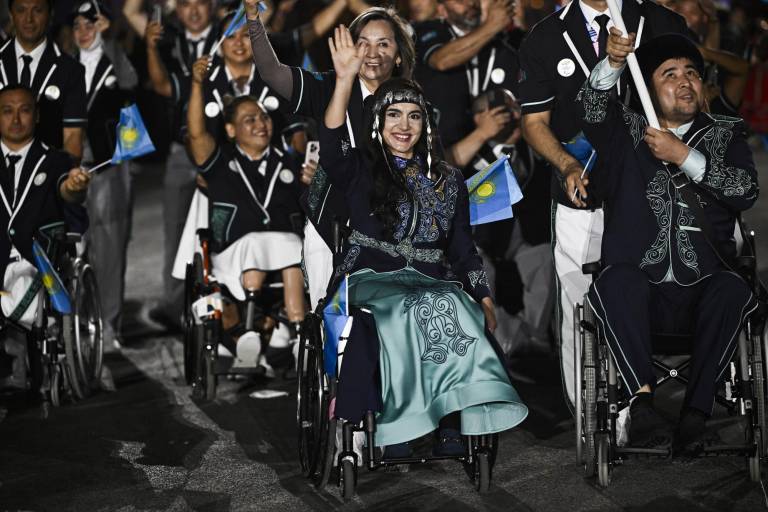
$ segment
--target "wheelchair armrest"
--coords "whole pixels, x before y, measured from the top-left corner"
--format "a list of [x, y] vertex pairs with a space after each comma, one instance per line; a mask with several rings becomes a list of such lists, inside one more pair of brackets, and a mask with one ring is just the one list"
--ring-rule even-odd
[[586, 275], [596, 275], [600, 273], [602, 269], [602, 263], [599, 261], [592, 262], [586, 263], [582, 265], [582, 273]]

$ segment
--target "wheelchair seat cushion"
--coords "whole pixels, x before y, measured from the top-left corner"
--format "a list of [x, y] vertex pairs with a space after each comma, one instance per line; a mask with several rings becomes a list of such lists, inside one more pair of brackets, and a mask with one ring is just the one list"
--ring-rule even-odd
[[298, 235], [288, 232], [252, 232], [242, 237], [233, 243], [222, 252], [212, 256], [212, 272], [219, 282], [225, 286], [236, 299], [241, 301], [245, 300], [245, 292], [242, 286], [242, 273], [247, 270], [256, 270], [269, 272], [299, 265], [301, 261], [302, 242]]

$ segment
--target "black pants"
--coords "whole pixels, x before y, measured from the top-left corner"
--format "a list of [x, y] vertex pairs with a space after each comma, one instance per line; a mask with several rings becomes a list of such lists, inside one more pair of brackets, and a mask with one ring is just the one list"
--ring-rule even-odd
[[738, 346], [738, 337], [743, 320], [756, 306], [755, 300], [747, 284], [735, 273], [723, 271], [715, 273], [693, 285], [683, 286], [672, 282], [655, 284], [648, 282], [648, 276], [636, 266], [621, 264], [607, 267], [591, 287], [589, 293], [589, 301], [600, 322], [615, 360], [629, 391], [633, 394], [644, 385], [655, 386], [656, 378], [652, 364], [651, 333], [693, 335], [693, 341], [689, 380], [684, 405], [695, 408], [707, 414], [711, 414], [717, 384]]

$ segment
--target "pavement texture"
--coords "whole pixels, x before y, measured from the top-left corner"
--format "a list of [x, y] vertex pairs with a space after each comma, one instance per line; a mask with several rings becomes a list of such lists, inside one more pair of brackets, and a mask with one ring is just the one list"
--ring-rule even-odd
[[[284, 380], [239, 382], [221, 379], [217, 400], [209, 402], [192, 401], [182, 375], [182, 347], [177, 337], [165, 335], [148, 317], [148, 310], [161, 299], [161, 168], [147, 165], [136, 172], [136, 199], [127, 283], [125, 346], [120, 352], [106, 356], [118, 390], [51, 410], [43, 420], [40, 407], [14, 401], [0, 402], [0, 510], [103, 511], [296, 511], [312, 510], [439, 511], [485, 510], [496, 511], [662, 511], [666, 510], [753, 511], [768, 509], [764, 484], [750, 483], [743, 457], [718, 457], [684, 462], [662, 459], [631, 459], [614, 469], [611, 486], [605, 490], [582, 476], [582, 468], [575, 461], [573, 421], [562, 400], [558, 362], [548, 355], [529, 356], [510, 361], [514, 382], [531, 414], [519, 428], [503, 434], [490, 493], [478, 496], [460, 464], [451, 461], [411, 467], [409, 471], [360, 471], [357, 497], [345, 503], [334, 484], [319, 492], [301, 476], [297, 458], [294, 382]], [[768, 199], [763, 199], [746, 217], [758, 234], [758, 255], [768, 254]], [[737, 421], [719, 412], [711, 422], [725, 441], [742, 435]], [[662, 405], [670, 420], [675, 419], [682, 390], [677, 388]], [[288, 391], [289, 396], [259, 400], [248, 397], [250, 392], [264, 388]], [[755, 157], [763, 170], [768, 162], [768, 155], [759, 152]], [[763, 276], [768, 270], [768, 257], [759, 259]]]

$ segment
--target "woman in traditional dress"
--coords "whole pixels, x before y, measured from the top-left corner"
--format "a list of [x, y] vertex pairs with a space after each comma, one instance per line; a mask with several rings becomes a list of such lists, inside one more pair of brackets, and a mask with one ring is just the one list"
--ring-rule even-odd
[[437, 159], [433, 151], [430, 125], [422, 92], [416, 84], [404, 78], [389, 79], [377, 88], [366, 126], [366, 137], [353, 148], [346, 125], [347, 105], [367, 50], [365, 42], [356, 45], [348, 29], [341, 25], [329, 42], [335, 69], [335, 88], [321, 127], [320, 152], [329, 180], [343, 192], [351, 217], [342, 263], [335, 269], [334, 280], [339, 283], [348, 274], [348, 301], [353, 319], [341, 369], [335, 411], [336, 417], [358, 423], [367, 410], [377, 410], [377, 442], [387, 446], [387, 457], [407, 456], [411, 451], [406, 442], [434, 430], [440, 424], [439, 443], [435, 450], [438, 455], [464, 454], [461, 436], [496, 433], [516, 426], [528, 413], [512, 386], [491, 333], [495, 328], [494, 306], [481, 260], [473, 243], [469, 221], [468, 192], [460, 172]]
[[[262, 289], [268, 271], [282, 271], [286, 315], [296, 329], [305, 316], [304, 282], [300, 267], [302, 244], [299, 234], [304, 222], [299, 202], [301, 187], [296, 163], [279, 149], [269, 144], [273, 133], [272, 121], [265, 107], [255, 97], [246, 95], [234, 99], [224, 110], [224, 128], [230, 142], [218, 141], [206, 128], [203, 87], [210, 63], [209, 57], [203, 57], [194, 63], [192, 85], [188, 108], [189, 151], [206, 184], [210, 208], [210, 225], [216, 254], [212, 257], [213, 273], [238, 301], [251, 300]], [[252, 368], [265, 363], [261, 357], [261, 341], [254, 331], [248, 331], [237, 339], [235, 367]], [[225, 309], [224, 328], [232, 327], [238, 317], [233, 313], [231, 317]]]

